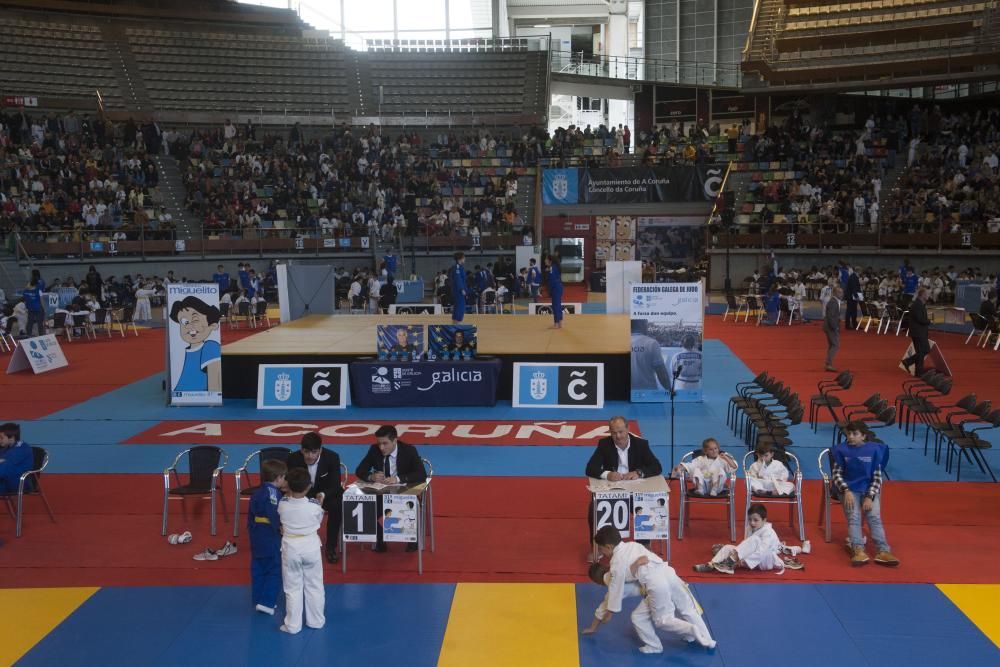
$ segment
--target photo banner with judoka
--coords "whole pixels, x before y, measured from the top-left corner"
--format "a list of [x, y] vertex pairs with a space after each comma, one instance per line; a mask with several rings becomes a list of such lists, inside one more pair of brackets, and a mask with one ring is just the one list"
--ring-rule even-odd
[[383, 494], [383, 514], [381, 518], [383, 530], [384, 542], [417, 542], [417, 510], [417, 497], [412, 495]]
[[704, 324], [702, 283], [643, 283], [631, 285], [630, 313], [631, 317], [631, 402], [665, 402], [669, 400], [671, 385], [675, 391], [675, 400], [679, 402], [698, 402], [702, 400], [702, 384], [703, 370], [702, 355]]
[[169, 376], [170, 380], [170, 404], [174, 406], [213, 406], [222, 404], [221, 341], [219, 290], [217, 284], [168, 284], [167, 290]]

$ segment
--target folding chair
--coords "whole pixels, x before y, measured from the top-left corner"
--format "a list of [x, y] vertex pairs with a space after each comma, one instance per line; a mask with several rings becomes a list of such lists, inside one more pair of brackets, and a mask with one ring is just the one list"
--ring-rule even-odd
[[[260, 481], [255, 486], [247, 470], [254, 458], [258, 459], [257, 475], [261, 481], [261, 467], [264, 462], [270, 460], [277, 460], [285, 463], [291, 451], [288, 447], [268, 447], [252, 452], [234, 473], [235, 481], [235, 504], [233, 536], [238, 538], [239, 530], [241, 500], [250, 498], [260, 487], [264, 483]], [[247, 486], [243, 487], [242, 483], [245, 475]]]
[[988, 341], [990, 333], [990, 324], [986, 318], [976, 313], [967, 313], [973, 327], [968, 336], [965, 342], [966, 345], [974, 335], [979, 334], [979, 338], [977, 341], [977, 347], [984, 346], [984, 337]]
[[[49, 461], [48, 453], [43, 447], [31, 446], [33, 460], [31, 469], [21, 474], [19, 479], [17, 491], [9, 491], [2, 494], [9, 512], [16, 522], [16, 530], [15, 534], [18, 538], [22, 536], [23, 502], [26, 495], [36, 495], [40, 497], [52, 522], [55, 523], [55, 518], [48, 501], [42, 489], [40, 478]], [[12, 502], [13, 497], [17, 498], [16, 511]]]
[[734, 317], [735, 322], [740, 312], [746, 304], [738, 304], [735, 297], [731, 292], [727, 292], [725, 296], [726, 298], [727, 306], [723, 316], [723, 322], [725, 322], [727, 318], [731, 313]]
[[230, 318], [230, 328], [234, 328], [237, 318], [241, 318], [249, 327], [253, 326], [252, 316], [250, 303], [247, 300], [236, 304], [236, 314]]
[[774, 460], [784, 464], [792, 476], [793, 492], [788, 495], [780, 495], [773, 493], [755, 492], [752, 488], [751, 479], [748, 474], [749, 467], [756, 459], [756, 452], [751, 451], [744, 455], [742, 465], [746, 486], [746, 499], [744, 517], [752, 503], [787, 505], [789, 513], [789, 524], [794, 527], [796, 523], [795, 517], [796, 513], [798, 525], [800, 541], [805, 541], [804, 513], [802, 501], [802, 474], [799, 459], [781, 447], [774, 447]]
[[[190, 496], [209, 498], [211, 502], [211, 535], [216, 535], [216, 496], [218, 495], [223, 506], [223, 518], [228, 522], [228, 511], [225, 505], [225, 497], [221, 489], [221, 473], [228, 461], [228, 455], [219, 447], [208, 445], [201, 445], [184, 450], [176, 456], [171, 466], [163, 471], [164, 488], [161, 535], [167, 535], [168, 509], [168, 502], [171, 497], [181, 498], [182, 510], [186, 519], [186, 499]], [[187, 457], [188, 465], [188, 484], [182, 484], [177, 468], [183, 457]], [[171, 473], [177, 486], [171, 487]]]
[[53, 315], [53, 332], [57, 332], [61, 328], [66, 338], [67, 342], [72, 342], [72, 323], [68, 321], [68, 315], [64, 312], [60, 312]]
[[[219, 306], [220, 314], [220, 329], [223, 323], [229, 323], [232, 303], [230, 302], [220, 302]], [[231, 323], [229, 328], [232, 328]]]
[[746, 299], [747, 308], [745, 322], [749, 321], [751, 311], [753, 312], [756, 318], [756, 325], [759, 326], [766, 312], [757, 297], [753, 296], [747, 296]]
[[266, 322], [267, 327], [271, 328], [271, 322], [268, 313], [268, 305], [266, 301], [261, 300], [256, 303], [253, 315], [255, 322]]
[[[681, 464], [679, 471], [679, 481], [680, 497], [677, 538], [682, 541], [685, 526], [689, 521], [689, 513], [688, 504], [697, 504], [726, 505], [731, 541], [736, 542], [735, 513], [735, 484], [736, 476], [735, 471], [731, 472], [728, 478], [726, 487], [716, 496], [704, 495], [688, 488], [688, 478], [686, 468]], [[680, 463], [683, 464], [703, 455], [702, 449], [698, 449], [686, 454], [681, 458]]]
[[135, 307], [130, 305], [123, 308], [117, 318], [112, 324], [117, 325], [123, 339], [126, 335], [127, 330], [130, 326], [135, 336], [138, 336], [138, 332], [134, 320], [134, 315]]
[[488, 312], [498, 313], [497, 298], [495, 290], [487, 289], [481, 295], [479, 303], [479, 311], [484, 314]]
[[983, 420], [985, 425], [967, 430], [963, 429], [964, 435], [960, 437], [951, 437], [947, 439], [946, 471], [950, 472], [952, 467], [953, 455], [957, 458], [958, 462], [956, 474], [956, 481], [960, 481], [961, 471], [961, 464], [963, 456], [977, 463], [981, 471], [989, 474], [994, 483], [998, 481], [982, 451], [993, 448], [991, 442], [982, 439], [977, 433], [978, 431], [995, 429], [1000, 428], [1000, 410], [995, 410]]
[[[961, 437], [965, 434], [961, 427], [963, 422], [984, 418], [990, 411], [990, 402], [977, 403], [976, 394], [972, 393], [963, 397], [952, 406], [947, 406], [933, 418], [928, 420], [928, 428], [925, 434], [924, 456], [926, 456], [929, 443], [929, 433], [934, 432], [934, 454], [935, 462], [939, 463], [942, 439], [950, 436]], [[985, 412], [981, 411], [985, 408]]]
[[843, 406], [842, 400], [835, 393], [849, 390], [853, 383], [853, 374], [848, 370], [843, 370], [832, 380], [823, 380], [817, 383], [819, 394], [812, 396], [810, 400], [810, 410], [809, 421], [813, 428], [814, 433], [818, 431], [818, 422], [820, 409], [826, 407], [836, 423], [837, 419], [835, 409]]
[[821, 491], [823, 495], [820, 504], [819, 525], [824, 525], [824, 536], [826, 542], [830, 542], [832, 537], [831, 516], [831, 504], [836, 503], [841, 504], [840, 490], [832, 482], [832, 451], [829, 447], [820, 452], [817, 459], [818, 468], [822, 477]]
[[17, 321], [16, 317], [10, 316], [2, 328], [0, 328], [0, 344], [4, 349], [6, 351], [10, 352], [17, 347], [17, 342], [13, 334], [13, 328]]
[[102, 330], [107, 333], [108, 337], [111, 338], [112, 334], [110, 320], [110, 313], [108, 309], [104, 308], [101, 308], [94, 311], [94, 320], [90, 326], [95, 339], [98, 329]]

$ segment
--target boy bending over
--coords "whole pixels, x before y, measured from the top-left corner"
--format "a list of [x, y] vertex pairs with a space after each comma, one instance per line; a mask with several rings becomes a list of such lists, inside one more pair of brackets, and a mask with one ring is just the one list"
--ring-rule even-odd
[[[663, 646], [655, 631], [655, 626], [691, 642], [696, 642], [707, 648], [715, 648], [716, 642], [712, 638], [685, 583], [678, 577], [673, 569], [656, 555], [636, 542], [622, 542], [619, 531], [612, 526], [605, 526], [598, 531], [594, 539], [602, 555], [610, 559], [610, 566], [606, 570], [598, 564], [591, 568], [591, 579], [608, 587], [605, 599], [595, 612], [595, 619], [582, 634], [593, 634], [599, 626], [621, 610], [623, 597], [645, 591], [645, 597], [631, 614], [632, 624], [643, 643], [639, 650], [643, 653], [662, 653]], [[641, 586], [640, 591], [635, 591], [635, 581]]]

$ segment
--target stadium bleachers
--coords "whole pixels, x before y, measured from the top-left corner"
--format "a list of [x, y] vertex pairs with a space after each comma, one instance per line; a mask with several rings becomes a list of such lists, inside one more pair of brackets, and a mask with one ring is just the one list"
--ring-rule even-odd
[[262, 110], [266, 112], [313, 113], [346, 113], [350, 108], [347, 63], [349, 59], [341, 44], [335, 41], [227, 32], [195, 32], [176, 30], [128, 28], [126, 32], [130, 49], [135, 56], [150, 96], [158, 109], [199, 111]]
[[891, 76], [940, 76], [972, 71], [996, 66], [996, 59], [988, 56], [996, 44], [992, 3], [948, 0], [885, 0], [829, 4], [806, 0], [760, 0], [743, 62], [744, 73], [757, 73], [761, 82], [771, 86], [812, 83], [864, 81]]
[[106, 45], [97, 26], [78, 21], [29, 20], [11, 16], [0, 16], [0, 31], [4, 35], [0, 42], [0, 58], [3, 62], [0, 72], [0, 87], [8, 94], [43, 96], [59, 98], [92, 98], [99, 88], [108, 108], [122, 108], [124, 102]]
[[374, 52], [369, 55], [374, 99], [378, 100], [380, 89], [382, 93], [381, 110], [387, 113], [515, 113], [532, 112], [544, 104], [547, 64], [544, 52], [518, 52], [474, 53], [456, 52], [434, 53], [408, 52]]

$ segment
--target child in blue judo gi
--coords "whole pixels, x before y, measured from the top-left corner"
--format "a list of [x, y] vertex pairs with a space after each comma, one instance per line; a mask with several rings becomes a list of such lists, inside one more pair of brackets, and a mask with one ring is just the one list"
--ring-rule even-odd
[[248, 532], [251, 549], [251, 569], [252, 597], [257, 611], [274, 616], [279, 593], [282, 588], [281, 563], [281, 530], [278, 512], [278, 504], [286, 487], [285, 480], [287, 469], [285, 463], [277, 460], [266, 460], [261, 465], [262, 484], [251, 497], [248, 515]]

